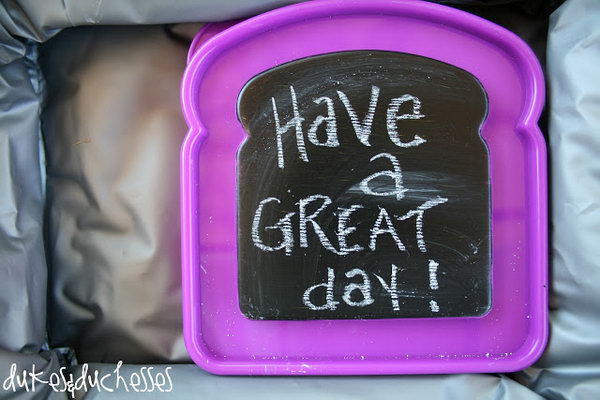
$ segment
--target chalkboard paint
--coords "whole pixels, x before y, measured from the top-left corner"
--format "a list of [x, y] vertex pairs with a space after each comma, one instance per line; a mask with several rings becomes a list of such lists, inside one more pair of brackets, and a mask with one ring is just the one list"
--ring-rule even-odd
[[326, 54], [300, 59], [263, 72], [248, 82], [238, 97], [238, 116], [249, 136], [238, 152], [238, 279], [240, 310], [250, 319], [328, 319], [481, 316], [489, 310], [491, 299], [490, 201], [487, 147], [478, 133], [487, 113], [487, 95], [478, 80], [466, 71], [436, 60], [407, 53], [376, 51], [351, 51]]

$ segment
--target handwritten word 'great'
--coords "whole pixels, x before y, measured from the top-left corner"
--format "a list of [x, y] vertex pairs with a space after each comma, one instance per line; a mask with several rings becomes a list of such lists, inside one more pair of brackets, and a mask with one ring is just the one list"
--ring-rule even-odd
[[[298, 211], [293, 211], [286, 214], [276, 222], [261, 229], [262, 224], [262, 216], [265, 207], [281, 203], [280, 199], [273, 197], [266, 198], [259, 203], [253, 219], [252, 228], [252, 239], [256, 247], [266, 252], [272, 252], [284, 250], [286, 255], [292, 255], [295, 244], [292, 217], [297, 214], [298, 220], [299, 246], [303, 248], [309, 248], [308, 232], [311, 227], [322, 246], [327, 250], [335, 254], [343, 256], [366, 249], [361, 244], [348, 244], [348, 236], [356, 230], [358, 226], [353, 226], [350, 222], [351, 214], [364, 207], [358, 203], [347, 207], [338, 207], [336, 212], [338, 220], [336, 234], [339, 248], [335, 247], [320, 225], [317, 219], [332, 203], [331, 197], [325, 195], [315, 194], [302, 199], [296, 203]], [[385, 208], [379, 206], [379, 212], [370, 230], [368, 248], [372, 251], [376, 251], [378, 238], [382, 235], [390, 235], [400, 252], [407, 249], [399, 237], [391, 217], [398, 221], [403, 221], [415, 217], [415, 235], [417, 246], [422, 253], [427, 251], [424, 236], [424, 215], [426, 211], [438, 205], [445, 203], [449, 200], [438, 196], [401, 215], [393, 215]], [[281, 238], [278, 243], [271, 245], [265, 244], [262, 238], [262, 231], [280, 230]]]

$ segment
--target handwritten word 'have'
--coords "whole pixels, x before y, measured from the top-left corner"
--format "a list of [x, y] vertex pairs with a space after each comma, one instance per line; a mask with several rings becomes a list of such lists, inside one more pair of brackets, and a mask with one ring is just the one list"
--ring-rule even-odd
[[[427, 141], [420, 136], [415, 134], [411, 141], [405, 142], [401, 139], [396, 124], [400, 120], [417, 120], [426, 117], [421, 112], [421, 102], [417, 97], [410, 94], [405, 94], [401, 96], [391, 99], [387, 107], [386, 118], [387, 133], [391, 141], [397, 146], [404, 148], [419, 146]], [[284, 169], [283, 135], [293, 128], [295, 131], [297, 147], [301, 161], [309, 162], [302, 125], [305, 120], [300, 113], [297, 97], [294, 87], [289, 86], [293, 113], [293, 117], [285, 123], [281, 122], [275, 97], [271, 97], [275, 126], [278, 155], [278, 165], [279, 169]], [[337, 123], [333, 99], [326, 96], [313, 99], [314, 103], [319, 104], [326, 103], [327, 115], [318, 115], [309, 126], [307, 134], [308, 140], [315, 146], [336, 147], [340, 145], [337, 134]], [[359, 119], [358, 115], [351, 102], [344, 92], [337, 90], [337, 95], [344, 106], [350, 119], [357, 138], [364, 146], [371, 146], [370, 141], [371, 132], [380, 92], [380, 87], [372, 86], [368, 109], [363, 119]], [[317, 136], [317, 131], [322, 124], [325, 124], [326, 140], [322, 142]], [[398, 115], [400, 108], [405, 103], [412, 104], [411, 112]]]

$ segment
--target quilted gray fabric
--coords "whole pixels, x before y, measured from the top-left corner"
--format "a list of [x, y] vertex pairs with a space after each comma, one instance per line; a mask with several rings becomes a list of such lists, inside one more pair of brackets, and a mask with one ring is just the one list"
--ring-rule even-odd
[[[131, 1], [7, 0], [0, 4], [0, 385], [5, 383], [14, 362], [17, 370], [36, 368], [45, 380], [65, 366], [77, 376], [84, 361], [101, 373], [113, 372], [117, 360], [123, 360], [122, 374], [131, 374], [143, 367], [132, 363], [187, 363], [181, 337], [178, 223], [178, 148], [185, 131], [178, 102], [179, 80], [185, 64], [185, 47], [169, 38], [161, 26], [64, 28], [83, 25], [150, 24], [219, 20], [250, 15], [292, 1], [224, 0]], [[569, 0], [551, 15], [548, 35], [547, 74], [551, 101], [542, 127], [548, 135], [551, 165], [552, 281], [551, 338], [547, 352], [535, 366], [513, 375], [464, 375], [442, 376], [285, 378], [215, 377], [190, 364], [154, 365], [158, 369], [171, 368], [172, 398], [186, 398], [191, 392], [200, 397], [221, 398], [383, 398], [398, 394], [408, 398], [600, 399], [600, 297], [595, 289], [599, 283], [600, 199], [599, 131], [600, 83], [600, 3], [594, 0]], [[470, 10], [511, 28], [529, 42], [543, 62], [545, 57], [548, 2], [499, 1], [495, 2], [455, 1]], [[0, 387], [0, 398], [69, 398], [69, 393], [53, 393], [47, 385], [38, 385], [35, 392]], [[143, 398], [149, 395], [122, 388], [116, 393], [93, 391], [86, 395], [91, 398]], [[198, 25], [177, 26], [177, 31], [189, 36]]]

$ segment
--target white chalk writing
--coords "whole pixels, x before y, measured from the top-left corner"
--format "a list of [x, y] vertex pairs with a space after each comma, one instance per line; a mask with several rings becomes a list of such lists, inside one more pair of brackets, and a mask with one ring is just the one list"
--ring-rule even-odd
[[382, 286], [390, 295], [392, 303], [392, 307], [394, 311], [400, 311], [398, 296], [397, 283], [397, 276], [398, 268], [396, 265], [392, 264], [390, 283], [388, 285], [386, 282], [380, 275], [374, 274], [379, 281]]
[[283, 237], [279, 244], [275, 246], [269, 246], [264, 244], [261, 239], [259, 232], [261, 217], [264, 207], [267, 203], [272, 202], [280, 203], [279, 199], [273, 197], [269, 197], [261, 201], [255, 213], [252, 224], [252, 238], [255, 245], [262, 250], [270, 252], [280, 250], [285, 248], [286, 255], [291, 255], [293, 246], [293, 236], [292, 232], [291, 217], [296, 213], [292, 212], [287, 214], [274, 225], [265, 227], [266, 230], [280, 229]]
[[[403, 187], [401, 167], [396, 157], [388, 153], [381, 153], [372, 157], [370, 160], [372, 162], [377, 159], [382, 158], [388, 158], [392, 164], [393, 170], [386, 170], [377, 172], [369, 176], [362, 181], [360, 185], [361, 190], [366, 194], [376, 196], [395, 196], [398, 201], [404, 198], [404, 193], [408, 190]], [[394, 183], [394, 190], [382, 192], [375, 192], [369, 187], [369, 183], [374, 179], [382, 176], [386, 176], [392, 179]]]
[[[326, 283], [317, 284], [308, 288], [303, 295], [303, 302], [305, 306], [312, 310], [318, 311], [319, 310], [335, 310], [339, 302], [335, 301], [333, 292], [335, 275], [333, 268], [328, 268], [328, 279]], [[316, 305], [312, 303], [310, 297], [312, 292], [319, 287], [323, 287], [326, 288], [326, 303], [320, 306], [316, 306]]]
[[[385, 208], [381, 208], [377, 219], [371, 231], [370, 240], [369, 246], [372, 251], [376, 251], [376, 245], [378, 236], [386, 233], [390, 234], [397, 246], [399, 250], [403, 251], [407, 250], [404, 245], [398, 236], [387, 211]], [[382, 221], [385, 221], [387, 228], [383, 229], [381, 227]]]
[[[347, 304], [351, 306], [362, 307], [372, 304], [374, 301], [371, 295], [371, 287], [370, 280], [366, 272], [358, 268], [356, 268], [345, 273], [347, 278], [351, 278], [358, 275], [362, 276], [363, 282], [359, 284], [355, 283], [351, 283], [346, 286], [344, 292], [343, 299]], [[352, 292], [356, 290], [361, 292], [363, 299], [357, 302], [351, 299]]]
[[[414, 139], [409, 142], [402, 142], [397, 131], [397, 121], [400, 120], [412, 119], [414, 120], [423, 118], [426, 116], [420, 113], [421, 103], [417, 97], [409, 94], [406, 94], [400, 97], [392, 99], [387, 110], [387, 120], [386, 118], [388, 134], [392, 142], [398, 146], [405, 148], [419, 146], [427, 141], [418, 135], [414, 135]], [[413, 105], [411, 113], [406, 113], [399, 116], [397, 114], [402, 104], [408, 101], [411, 101]]]
[[274, 97], [271, 98], [274, 117], [276, 128], [276, 132], [278, 155], [278, 167], [282, 169], [284, 168], [284, 162], [282, 136], [291, 128], [294, 127], [295, 129], [297, 145], [300, 157], [303, 161], [308, 162], [308, 155], [306, 151], [302, 129], [302, 123], [304, 120], [300, 115], [296, 94], [293, 86], [289, 86], [292, 101], [293, 113], [294, 117], [283, 126], [281, 124], [277, 109], [276, 101]]
[[[321, 116], [317, 116], [310, 126], [308, 132], [308, 138], [310, 142], [317, 146], [334, 147], [340, 146], [337, 136], [337, 124], [333, 100], [328, 97], [321, 97], [314, 100], [315, 103], [319, 104], [323, 102], [327, 102], [327, 117]], [[319, 127], [324, 121], [326, 124], [325, 132], [326, 130], [327, 140], [324, 142], [320, 142], [317, 136], [317, 131]]]
[[430, 209], [436, 206], [444, 203], [449, 200], [446, 198], [438, 197], [427, 201], [421, 205], [415, 210], [412, 210], [401, 216], [395, 216], [398, 220], [402, 221], [412, 217], [412, 216], [416, 216], [416, 235], [417, 243], [418, 247], [421, 252], [426, 252], [427, 250], [424, 237], [423, 228], [423, 219], [425, 211]]
[[347, 96], [342, 91], [336, 91], [339, 97], [346, 109], [352, 123], [356, 135], [360, 142], [366, 146], [370, 146], [369, 138], [371, 133], [372, 125], [380, 91], [380, 88], [376, 86], [372, 86], [371, 91], [371, 97], [368, 110], [362, 122], [359, 119]]

